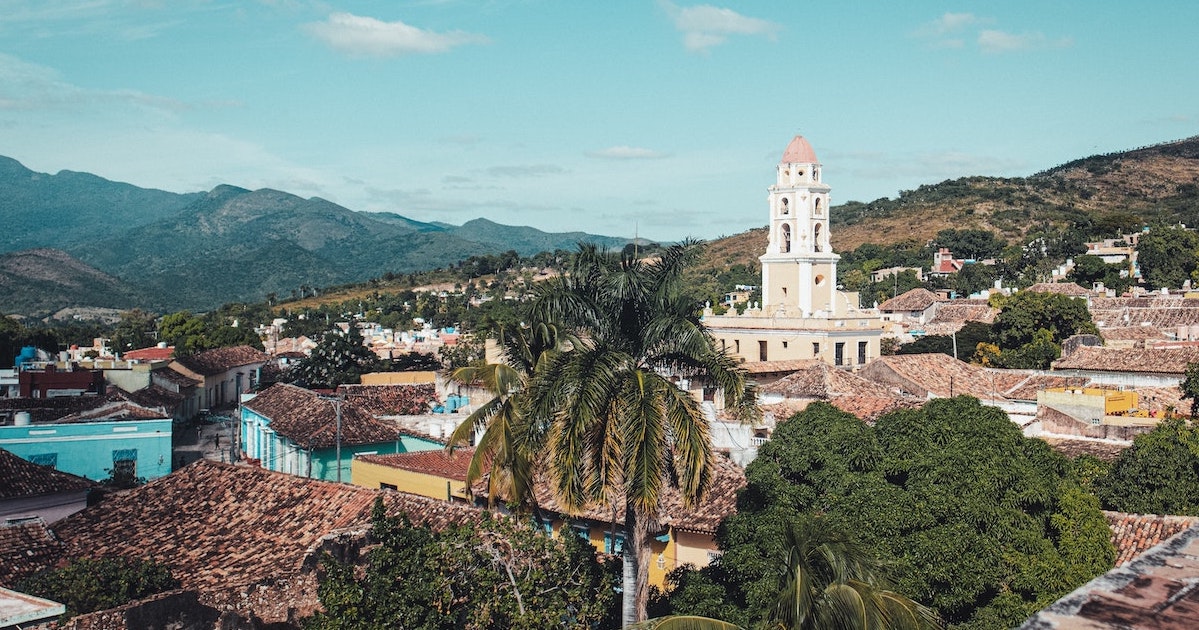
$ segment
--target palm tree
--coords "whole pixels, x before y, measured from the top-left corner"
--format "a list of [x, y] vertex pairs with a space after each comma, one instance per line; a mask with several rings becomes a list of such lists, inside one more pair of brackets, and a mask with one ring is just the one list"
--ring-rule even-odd
[[540, 445], [524, 411], [525, 402], [522, 395], [538, 366], [560, 344], [557, 329], [552, 325], [542, 324], [526, 329], [521, 327], [507, 337], [501, 329], [501, 343], [504, 347], [503, 362], [459, 368], [450, 377], [457, 382], [464, 384], [478, 384], [493, 394], [493, 398], [465, 418], [449, 438], [447, 448], [451, 453], [457, 446], [470, 444], [477, 428], [484, 429], [468, 467], [466, 483], [468, 487], [487, 474], [489, 502], [494, 503], [498, 497], [521, 505], [531, 497], [534, 456]]
[[556, 497], [570, 511], [597, 504], [623, 507], [627, 543], [624, 547], [624, 623], [645, 620], [652, 535], [659, 529], [659, 508], [665, 484], [676, 483], [686, 504], [698, 502], [705, 493], [714, 465], [706, 418], [697, 400], [668, 379], [667, 370], [705, 377], [722, 392], [727, 407], [752, 413], [757, 402], [744, 374], [727, 354], [716, 349], [698, 318], [698, 302], [682, 295], [681, 274], [696, 252], [695, 242], [669, 247], [654, 261], [637, 260], [631, 252], [613, 253], [582, 245], [569, 274], [541, 284], [530, 310], [533, 322], [552, 323], [577, 336], [570, 348], [547, 356], [528, 386], [528, 408], [534, 432], [544, 444], [544, 457]]
[[[926, 630], [940, 627], [940, 621], [932, 610], [886, 588], [887, 581], [878, 562], [868, 550], [817, 517], [794, 522], [784, 533], [784, 551], [778, 568], [779, 582], [775, 603], [765, 620], [765, 627], [781, 630]], [[739, 627], [722, 621], [694, 616], [673, 616], [648, 621], [635, 627], [642, 630], [732, 630]]]

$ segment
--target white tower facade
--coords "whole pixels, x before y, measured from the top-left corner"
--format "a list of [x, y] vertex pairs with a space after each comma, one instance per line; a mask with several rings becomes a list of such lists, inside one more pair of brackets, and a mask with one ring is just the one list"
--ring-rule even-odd
[[804, 360], [817, 360], [853, 370], [879, 356], [883, 323], [877, 309], [861, 309], [857, 293], [837, 291], [837, 264], [840, 258], [832, 249], [829, 230], [829, 186], [824, 183], [822, 168], [809, 142], [797, 135], [788, 145], [776, 169], [775, 183], [768, 188], [769, 219], [766, 252], [759, 257], [762, 267], [762, 304], [752, 304], [741, 313], [733, 310], [717, 316], [712, 308], [705, 309], [703, 324], [724, 349], [750, 363]]
[[796, 136], [786, 148], [776, 170], [776, 183], [768, 188], [768, 201], [770, 209], [770, 236], [766, 253], [760, 257], [763, 270], [763, 312], [805, 316], [832, 314], [836, 309], [836, 266], [839, 256], [832, 251], [828, 230], [829, 187], [821, 179], [821, 167], [811, 146], [802, 136]]

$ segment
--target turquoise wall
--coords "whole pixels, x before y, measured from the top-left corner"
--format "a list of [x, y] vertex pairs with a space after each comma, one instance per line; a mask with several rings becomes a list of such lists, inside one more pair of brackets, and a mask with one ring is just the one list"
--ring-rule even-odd
[[156, 420], [132, 420], [0, 427], [0, 447], [28, 460], [43, 464], [51, 464], [58, 470], [99, 481], [108, 477], [116, 459], [134, 459], [136, 475], [151, 480], [171, 473], [172, 457], [172, 421], [168, 419]]

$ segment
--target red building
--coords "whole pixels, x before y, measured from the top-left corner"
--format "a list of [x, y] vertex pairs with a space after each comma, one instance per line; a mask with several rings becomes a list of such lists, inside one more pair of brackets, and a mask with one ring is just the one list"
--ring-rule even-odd
[[45, 398], [87, 395], [102, 395], [107, 390], [103, 370], [94, 370], [80, 369], [73, 366], [65, 370], [60, 370], [53, 364], [48, 364], [41, 370], [21, 370], [18, 375], [19, 395], [25, 398]]

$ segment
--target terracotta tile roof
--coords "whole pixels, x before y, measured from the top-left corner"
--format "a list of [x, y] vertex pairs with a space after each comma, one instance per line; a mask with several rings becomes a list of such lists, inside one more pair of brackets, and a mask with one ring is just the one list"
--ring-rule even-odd
[[93, 408], [74, 413], [56, 420], [60, 423], [72, 423], [102, 421], [145, 420], [170, 418], [170, 414], [161, 409], [150, 408], [122, 398], [117, 398]]
[[1074, 458], [1084, 454], [1094, 456], [1105, 462], [1112, 462], [1126, 449], [1132, 444], [1128, 443], [1121, 443], [1103, 440], [1095, 440], [1060, 438], [1048, 436], [1039, 436], [1042, 440], [1049, 444], [1054, 450], [1069, 458]]
[[[1139, 341], [1147, 339], [1164, 339], [1168, 337], [1159, 329], [1153, 326], [1137, 326], [1124, 326], [1112, 328], [1102, 328], [1099, 330], [1100, 334], [1105, 341], [1124, 341], [1128, 340]], [[1093, 319], [1098, 319], [1098, 316], [1093, 313]]]
[[932, 324], [962, 323], [969, 321], [976, 321], [986, 323], [992, 323], [999, 310], [992, 308], [984, 302], [979, 304], [972, 300], [954, 300], [940, 304], [931, 321]]
[[1180, 387], [1137, 387], [1133, 390], [1139, 396], [1138, 407], [1143, 410], [1152, 411], [1164, 411], [1171, 408], [1186, 413], [1190, 407], [1190, 401], [1181, 399], [1183, 393]]
[[1054, 370], [1080, 370], [1178, 375], [1184, 375], [1187, 363], [1199, 361], [1199, 347], [1159, 349], [1112, 348], [1084, 346], [1078, 348], [1069, 355], [1056, 360], [1051, 364]]
[[170, 567], [185, 589], [214, 590], [298, 573], [310, 549], [327, 533], [368, 523], [375, 496], [383, 495], [389, 514], [406, 513], [414, 523], [437, 528], [480, 521], [484, 512], [468, 506], [401, 493], [379, 491], [298, 477], [257, 468], [200, 460], [182, 469], [128, 492], [117, 494], [56, 524], [54, 530], [66, 546], [67, 557], [143, 556], [149, 553]]
[[1012, 375], [1017, 378], [1017, 383], [1008, 386], [1001, 391], [1004, 397], [1012, 400], [1035, 401], [1037, 397], [1037, 393], [1043, 389], [1055, 387], [1081, 387], [1090, 383], [1090, 379], [1086, 377], [1071, 377], [1031, 374], [1033, 375], [1017, 374]]
[[785, 360], [783, 361], [770, 361], [748, 362], [739, 365], [750, 374], [769, 374], [793, 372], [807, 367], [811, 360]]
[[355, 404], [374, 415], [416, 415], [428, 413], [439, 400], [435, 384], [429, 383], [411, 384], [363, 385], [358, 384], [342, 385], [337, 389], [349, 399], [353, 398]]
[[174, 347], [170, 346], [163, 348], [152, 346], [154, 347], [143, 348], [129, 351], [122, 353], [122, 358], [126, 360], [153, 361], [170, 359], [174, 352]]
[[375, 464], [413, 472], [428, 474], [458, 481], [466, 481], [467, 471], [474, 452], [474, 448], [458, 448], [452, 454], [442, 449], [383, 455], [358, 455], [357, 459]]
[[[186, 396], [163, 388], [156, 385], [151, 385], [135, 391], [125, 393], [129, 400], [144, 407], [158, 409], [169, 414], [186, 400]], [[169, 372], [176, 373], [171, 370], [165, 370]]]
[[1078, 296], [1083, 297], [1091, 294], [1092, 292], [1081, 286], [1075, 283], [1069, 282], [1050, 282], [1046, 283], [1037, 283], [1025, 289], [1027, 291], [1041, 293], [1056, 293], [1071, 296]]
[[839, 396], [832, 398], [828, 402], [839, 409], [856, 416], [871, 425], [881, 417], [896, 410], [918, 408], [926, 401], [908, 397], [858, 395], [856, 396]]
[[[670, 526], [680, 530], [702, 533], [714, 534], [721, 521], [726, 517], [736, 512], [736, 496], [738, 491], [746, 485], [744, 470], [726, 457], [717, 455], [712, 480], [706, 497], [690, 509], [684, 507], [679, 491], [668, 484], [663, 494], [662, 507], [659, 516], [659, 527]], [[612, 504], [599, 506], [592, 506], [569, 516], [605, 523], [615, 522], [618, 526], [624, 526], [624, 507], [613, 510]], [[539, 475], [534, 485], [534, 491], [538, 505], [543, 510], [567, 515], [568, 513], [556, 499], [546, 478]], [[477, 483], [472, 489], [476, 496], [486, 496], [486, 480]], [[614, 498], [615, 505], [623, 506], [623, 496]]]
[[883, 356], [874, 360], [859, 372], [860, 377], [877, 382], [885, 386], [898, 388], [908, 395], [924, 398], [930, 393], [938, 397], [968, 394], [985, 401], [993, 400], [1000, 401], [1006, 400], [1002, 393], [1003, 377], [997, 372], [991, 372], [940, 353]]
[[[336, 432], [337, 418], [333, 401], [320, 398], [315, 392], [289, 384], [280, 383], [273, 385], [242, 405], [247, 408], [269, 419], [271, 430], [305, 448], [330, 448], [336, 445]], [[395, 425], [377, 420], [369, 413], [358, 406], [354, 399], [347, 399], [341, 405], [341, 444], [346, 445], [361, 445], [395, 441], [400, 433]]]
[[209, 376], [217, 375], [237, 367], [265, 363], [271, 358], [263, 352], [249, 346], [242, 345], [209, 350], [193, 355], [176, 359], [178, 363], [194, 373]]
[[1158, 630], [1192, 630], [1199, 618], [1199, 591], [1194, 588], [1199, 576], [1199, 527], [1192, 526], [1163, 541], [1126, 564], [1117, 567], [1085, 584], [1031, 617], [1020, 628], [1027, 630], [1049, 630], [1057, 628], [1100, 630], [1126, 630], [1132, 628], [1152, 628]]
[[878, 306], [879, 310], [887, 312], [904, 311], [922, 311], [928, 308], [940, 300], [936, 294], [922, 287], [918, 287], [887, 300]]
[[776, 394], [791, 398], [807, 398], [826, 399], [840, 395], [871, 395], [883, 397], [894, 396], [893, 392], [888, 388], [855, 375], [845, 370], [839, 369], [819, 360], [799, 361], [803, 365], [795, 372], [760, 388], [762, 393]]
[[167, 381], [174, 383], [181, 388], [194, 387], [200, 384], [200, 381], [179, 372], [173, 369], [169, 369], [156, 370], [153, 375], [156, 378], [162, 378]]
[[63, 545], [40, 518], [10, 523], [0, 522], [0, 586], [11, 588], [24, 578], [37, 572], [55, 565], [63, 549]]
[[49, 467], [35, 464], [5, 450], [0, 449], [0, 488], [0, 501], [18, 498], [85, 490], [97, 485], [87, 479], [59, 471]]
[[1116, 566], [1123, 566], [1147, 550], [1199, 522], [1199, 517], [1162, 515], [1146, 515], [1104, 511], [1104, 515], [1112, 532], [1112, 542], [1117, 551]]

